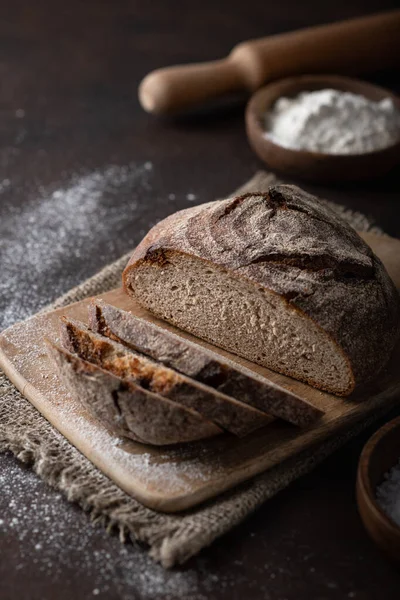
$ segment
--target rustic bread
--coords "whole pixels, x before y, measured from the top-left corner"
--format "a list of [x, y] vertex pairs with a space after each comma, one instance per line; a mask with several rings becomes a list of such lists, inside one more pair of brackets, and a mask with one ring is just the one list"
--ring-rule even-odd
[[372, 379], [386, 364], [398, 337], [399, 327], [399, 296], [382, 263], [355, 231], [327, 206], [295, 186], [280, 185], [271, 187], [267, 193], [252, 193], [231, 199], [209, 203], [179, 212], [157, 224], [137, 247], [123, 274], [124, 289], [147, 309], [184, 330], [253, 361], [338, 395], [349, 395], [356, 385]]
[[101, 300], [94, 300], [89, 307], [89, 325], [92, 330], [124, 344], [141, 353], [145, 354], [186, 375], [250, 405], [299, 426], [307, 426], [323, 414], [320, 410], [301, 398], [251, 371], [192, 342], [128, 312], [108, 304]]
[[63, 346], [83, 359], [100, 367], [124, 379], [132, 380], [142, 387], [161, 396], [168, 398], [181, 405], [194, 410], [207, 419], [212, 421], [229, 432], [239, 436], [243, 436], [271, 422], [270, 416], [252, 407], [242, 403], [205, 385], [195, 381], [147, 358], [111, 340], [90, 331], [80, 322], [63, 318], [61, 322], [61, 338]]
[[204, 419], [194, 411], [188, 409], [148, 391], [130, 381], [125, 380], [79, 358], [66, 350], [51, 342], [47, 342], [48, 353], [57, 370], [59, 377], [72, 396], [84, 405], [91, 414], [114, 433], [144, 443], [155, 445], [167, 445], [199, 440], [220, 434], [221, 430], [218, 426]]

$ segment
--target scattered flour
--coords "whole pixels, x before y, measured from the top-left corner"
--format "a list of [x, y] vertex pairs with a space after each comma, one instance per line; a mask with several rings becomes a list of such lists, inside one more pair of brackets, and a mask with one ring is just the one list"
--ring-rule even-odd
[[[112, 165], [103, 170], [97, 170], [81, 175], [74, 175], [62, 188], [50, 191], [39, 187], [38, 197], [29, 199], [21, 206], [10, 205], [3, 210], [3, 217], [0, 223], [0, 263], [2, 267], [2, 276], [0, 280], [0, 330], [14, 322], [25, 318], [50, 301], [49, 293], [43, 294], [43, 288], [49, 278], [54, 282], [51, 291], [53, 299], [77, 283], [63, 266], [74, 260], [80, 262], [84, 269], [84, 256], [97, 254], [102, 241], [105, 249], [103, 264], [118, 252], [118, 233], [137, 211], [141, 190], [148, 189], [153, 164], [149, 162], [139, 165], [134, 163], [124, 166]], [[129, 195], [129, 200], [122, 211], [121, 205], [112, 201], [122, 190]], [[0, 183], [0, 194], [13, 186], [7, 178]]]
[[7, 178], [0, 181], [0, 194], [6, 190], [11, 185], [11, 181]]
[[[182, 571], [167, 571], [157, 564], [137, 545], [122, 545], [116, 536], [108, 536], [103, 529], [90, 525], [83, 511], [66, 503], [61, 494], [48, 487], [30, 470], [0, 457], [1, 468], [0, 473], [1, 503], [13, 517], [0, 521], [0, 538], [7, 536], [8, 543], [18, 547], [17, 562], [13, 564], [14, 571], [22, 573], [33, 563], [40, 582], [61, 582], [64, 590], [68, 590], [74, 580], [80, 580], [82, 587], [80, 597], [116, 598], [123, 600], [139, 597], [143, 600], [174, 600], [178, 598], [191, 598], [195, 600], [206, 600], [209, 596], [207, 592], [215, 585], [216, 574], [202, 566]], [[233, 585], [234, 577], [230, 579], [225, 578], [221, 583], [226, 587]], [[43, 600], [51, 599], [43, 596]]]
[[377, 500], [387, 515], [396, 523], [400, 526], [400, 459], [399, 463], [390, 470], [385, 476], [385, 480], [377, 489]]
[[325, 89], [311, 92], [303, 92], [293, 98], [282, 97], [275, 104], [271, 112], [265, 115], [266, 137], [270, 138], [276, 143], [287, 148], [334, 154], [359, 154], [375, 151], [392, 145], [400, 139], [400, 112], [389, 97], [378, 102], [373, 102], [363, 96], [331, 89]]

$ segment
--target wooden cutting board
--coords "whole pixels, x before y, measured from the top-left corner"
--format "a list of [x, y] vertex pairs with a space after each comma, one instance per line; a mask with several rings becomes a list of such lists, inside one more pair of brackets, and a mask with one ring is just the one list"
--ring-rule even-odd
[[[56, 340], [58, 336], [58, 318], [63, 314], [85, 321], [88, 299], [14, 325], [0, 335], [0, 365], [19, 390], [58, 430], [102, 471], [128, 493], [150, 508], [167, 512], [179, 511], [193, 506], [222, 492], [349, 427], [386, 405], [388, 410], [400, 401], [400, 343], [396, 349], [388, 367], [375, 383], [358, 392], [356, 396], [345, 399], [321, 392], [306, 385], [235, 356], [185, 334], [158, 320], [127, 297], [120, 288], [98, 296], [104, 300], [173, 331], [238, 362], [295, 392], [322, 409], [325, 413], [322, 419], [312, 427], [302, 430], [278, 420], [241, 440], [226, 434], [210, 440], [170, 449], [150, 447], [115, 437], [70, 396], [59, 382], [47, 357], [43, 342], [44, 337]], [[400, 290], [400, 240], [371, 234], [362, 235], [385, 264], [396, 285]]]

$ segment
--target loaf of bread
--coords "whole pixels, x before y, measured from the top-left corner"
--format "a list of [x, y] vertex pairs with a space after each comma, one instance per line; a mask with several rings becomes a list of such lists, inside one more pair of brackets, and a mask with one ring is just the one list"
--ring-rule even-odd
[[113, 433], [140, 442], [155, 445], [168, 445], [199, 440], [220, 434], [221, 430], [218, 426], [204, 419], [197, 413], [140, 387], [133, 382], [118, 377], [84, 360], [48, 340], [47, 345], [48, 353], [56, 369], [62, 383], [75, 399], [84, 405], [87, 410]]
[[117, 307], [108, 304], [101, 300], [95, 300], [89, 306], [89, 326], [94, 331], [126, 345], [130, 348], [161, 362], [165, 365], [239, 400], [298, 426], [308, 426], [324, 413], [294, 393], [279, 386], [250, 370], [199, 345]]
[[79, 357], [87, 362], [94, 364], [118, 377], [134, 383], [144, 389], [175, 402], [175, 403], [196, 411], [197, 413], [225, 430], [238, 436], [243, 436], [270, 423], [272, 419], [269, 415], [219, 392], [212, 388], [189, 378], [126, 348], [120, 344], [88, 330], [83, 323], [69, 319], [63, 318], [60, 326], [62, 344], [69, 351], [76, 353]]
[[124, 290], [151, 312], [182, 329], [250, 360], [338, 395], [348, 395], [359, 385], [376, 376], [386, 364], [399, 335], [399, 296], [382, 263], [352, 228], [324, 204], [295, 186], [279, 185], [271, 187], [267, 193], [252, 193], [183, 210], [158, 223], [137, 247], [123, 274]]

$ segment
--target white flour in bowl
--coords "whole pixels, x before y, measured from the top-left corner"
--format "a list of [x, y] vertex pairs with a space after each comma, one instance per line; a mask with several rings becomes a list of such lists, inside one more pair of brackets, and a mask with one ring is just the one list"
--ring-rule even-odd
[[400, 459], [398, 464], [391, 469], [385, 476], [383, 483], [377, 488], [377, 499], [383, 510], [396, 524], [400, 526]]
[[375, 103], [363, 96], [332, 89], [324, 89], [310, 92], [303, 92], [293, 98], [282, 97], [275, 104], [272, 110], [265, 115], [265, 136], [277, 144], [290, 149], [311, 151], [329, 154], [363, 154], [388, 147], [400, 140], [400, 112], [389, 97]]

